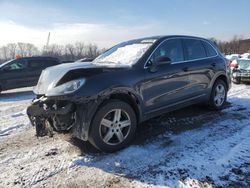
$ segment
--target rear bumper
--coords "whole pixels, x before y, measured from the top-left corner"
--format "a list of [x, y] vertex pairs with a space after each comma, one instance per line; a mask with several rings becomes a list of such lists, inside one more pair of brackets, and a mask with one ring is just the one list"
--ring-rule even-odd
[[98, 104], [95, 100], [90, 100], [83, 102], [79, 103], [75, 101], [65, 100], [60, 100], [53, 98], [53, 99], [42, 97], [38, 99], [34, 99], [32, 104], [27, 108], [27, 114], [30, 120], [32, 125], [35, 126], [36, 130], [37, 136], [51, 135], [51, 130], [59, 132], [63, 132], [68, 131], [73, 132], [73, 135], [82, 140], [87, 141], [88, 139], [89, 128], [93, 117], [97, 108]]

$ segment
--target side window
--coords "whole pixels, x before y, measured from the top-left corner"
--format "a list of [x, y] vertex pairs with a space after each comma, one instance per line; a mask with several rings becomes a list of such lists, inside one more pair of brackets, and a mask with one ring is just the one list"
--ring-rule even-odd
[[203, 45], [201, 41], [196, 39], [185, 39], [183, 40], [185, 52], [186, 58], [186, 60], [193, 60], [202, 58], [206, 58], [206, 53]]
[[40, 59], [34, 60], [36, 59], [32, 60], [29, 60], [29, 64], [30, 68], [39, 69], [45, 67], [45, 63], [44, 60], [38, 60]]
[[170, 39], [161, 44], [152, 55], [150, 59], [150, 62], [154, 62], [156, 58], [163, 56], [166, 56], [171, 59], [172, 62], [179, 62], [184, 60], [183, 50], [182, 45], [182, 43], [180, 39]]
[[22, 70], [26, 68], [27, 68], [27, 64], [26, 60], [15, 60], [15, 61], [9, 64], [4, 67], [5, 70], [13, 71], [18, 70]]
[[204, 41], [202, 42], [204, 46], [206, 51], [207, 57], [212, 57], [217, 55], [217, 53], [213, 47], [207, 42]]

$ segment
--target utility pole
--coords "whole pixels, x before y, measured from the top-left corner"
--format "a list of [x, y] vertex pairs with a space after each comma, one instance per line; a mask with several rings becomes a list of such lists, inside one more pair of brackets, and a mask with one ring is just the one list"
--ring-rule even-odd
[[48, 49], [49, 45], [50, 37], [50, 32], [49, 32], [46, 45], [46, 49]]
[[49, 48], [50, 35], [50, 31], [47, 38], [47, 41], [43, 49], [43, 53], [47, 53], [47, 52]]

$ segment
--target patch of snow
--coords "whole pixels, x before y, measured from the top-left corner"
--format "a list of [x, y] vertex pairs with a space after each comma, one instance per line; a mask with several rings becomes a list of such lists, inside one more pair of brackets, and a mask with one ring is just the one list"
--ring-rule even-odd
[[241, 55], [241, 59], [250, 59], [250, 53], [245, 53]]
[[232, 54], [224, 56], [229, 60], [231, 61], [239, 59], [241, 56], [238, 54]]
[[32, 100], [34, 96], [31, 90], [33, 88], [20, 88], [22, 89], [18, 89], [6, 91], [0, 94], [0, 118], [1, 116], [0, 123], [0, 138], [11, 135], [12, 134], [29, 127], [30, 125], [28, 118], [26, 114], [26, 109], [29, 104], [30, 104], [31, 98]]

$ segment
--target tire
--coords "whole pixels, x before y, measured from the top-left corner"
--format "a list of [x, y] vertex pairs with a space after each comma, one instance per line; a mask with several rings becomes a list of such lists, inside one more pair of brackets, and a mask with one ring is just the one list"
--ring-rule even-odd
[[213, 86], [212, 91], [210, 97], [209, 103], [209, 107], [214, 110], [219, 110], [223, 108], [226, 102], [227, 98], [227, 93], [228, 89], [226, 84], [223, 80], [219, 79], [220, 80], [216, 80]]
[[90, 131], [89, 139], [90, 143], [98, 149], [105, 152], [113, 152], [121, 149], [127, 146], [134, 138], [137, 126], [137, 119], [134, 111], [130, 105], [126, 103], [119, 100], [112, 100], [114, 99], [108, 101], [99, 108], [93, 119], [91, 124]]

